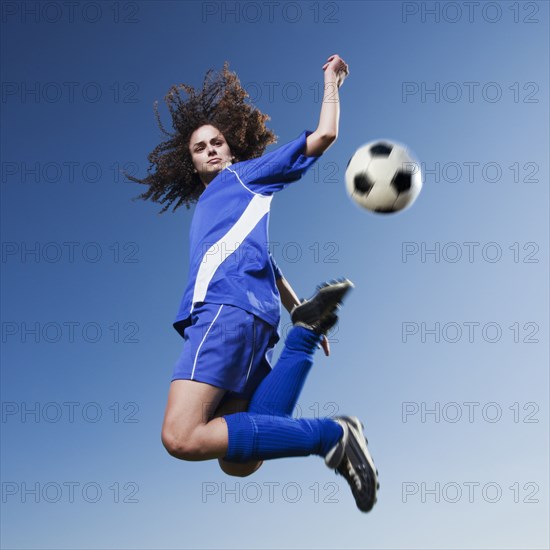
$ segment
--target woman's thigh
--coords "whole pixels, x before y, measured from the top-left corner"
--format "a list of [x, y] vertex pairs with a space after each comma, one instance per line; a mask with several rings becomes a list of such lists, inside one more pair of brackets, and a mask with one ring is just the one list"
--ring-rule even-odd
[[[184, 447], [194, 441], [196, 445], [197, 431], [201, 431], [201, 438], [208, 438], [202, 442], [205, 453], [220, 454], [227, 445], [227, 429], [223, 421], [209, 422], [214, 417], [214, 413], [227, 390], [199, 382], [188, 380], [174, 380], [170, 386], [164, 419], [162, 430], [162, 440], [166, 447], [173, 450]], [[199, 430], [208, 424], [208, 430]]]

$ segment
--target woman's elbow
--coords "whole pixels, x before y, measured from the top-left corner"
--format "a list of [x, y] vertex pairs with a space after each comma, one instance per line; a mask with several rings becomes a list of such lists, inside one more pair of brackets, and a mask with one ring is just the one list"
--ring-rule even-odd
[[327, 133], [320, 133], [315, 135], [313, 134], [308, 137], [306, 143], [306, 147], [305, 156], [320, 156], [335, 142], [337, 138], [337, 134]]
[[332, 142], [336, 141], [337, 137], [337, 132], [327, 132], [329, 133], [324, 133], [322, 137], [323, 139], [331, 144], [332, 144]]

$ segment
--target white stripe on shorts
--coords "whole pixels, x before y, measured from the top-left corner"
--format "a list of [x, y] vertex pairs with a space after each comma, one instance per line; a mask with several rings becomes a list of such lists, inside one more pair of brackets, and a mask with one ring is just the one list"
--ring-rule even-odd
[[220, 313], [222, 308], [223, 308], [223, 304], [221, 304], [219, 309], [215, 317], [211, 323], [202, 340], [199, 346], [198, 347], [195, 357], [192, 371], [190, 380], [193, 380], [196, 365], [198, 357], [199, 352], [210, 330]]
[[253, 316], [253, 338], [252, 351], [252, 355], [249, 366], [247, 374], [246, 381], [247, 381], [249, 376], [251, 367], [253, 363], [255, 350], [255, 319]]

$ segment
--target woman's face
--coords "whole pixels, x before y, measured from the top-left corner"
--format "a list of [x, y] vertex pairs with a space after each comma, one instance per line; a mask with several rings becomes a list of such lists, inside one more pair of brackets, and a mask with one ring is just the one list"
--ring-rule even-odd
[[203, 125], [193, 132], [190, 139], [189, 150], [192, 158], [193, 164], [199, 176], [205, 187], [227, 166], [232, 164], [233, 158], [231, 151], [222, 133], [215, 127], [211, 125]]

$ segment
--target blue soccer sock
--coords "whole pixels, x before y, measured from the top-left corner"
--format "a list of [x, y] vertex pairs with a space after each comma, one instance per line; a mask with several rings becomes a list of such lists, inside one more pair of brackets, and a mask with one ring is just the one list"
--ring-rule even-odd
[[343, 428], [336, 422], [328, 418], [316, 419], [295, 419], [283, 416], [275, 416], [250, 413], [237, 413], [224, 416], [228, 429], [228, 448], [224, 459], [231, 462], [243, 463], [252, 460], [262, 460], [286, 457], [303, 456], [314, 454], [324, 457], [343, 435]]
[[313, 355], [322, 337], [312, 331], [300, 326], [296, 326], [291, 329], [286, 339], [284, 348], [277, 363], [269, 374], [264, 379], [253, 394], [249, 404], [248, 411], [252, 413], [282, 416], [291, 416], [303, 387], [307, 376], [313, 363]]

